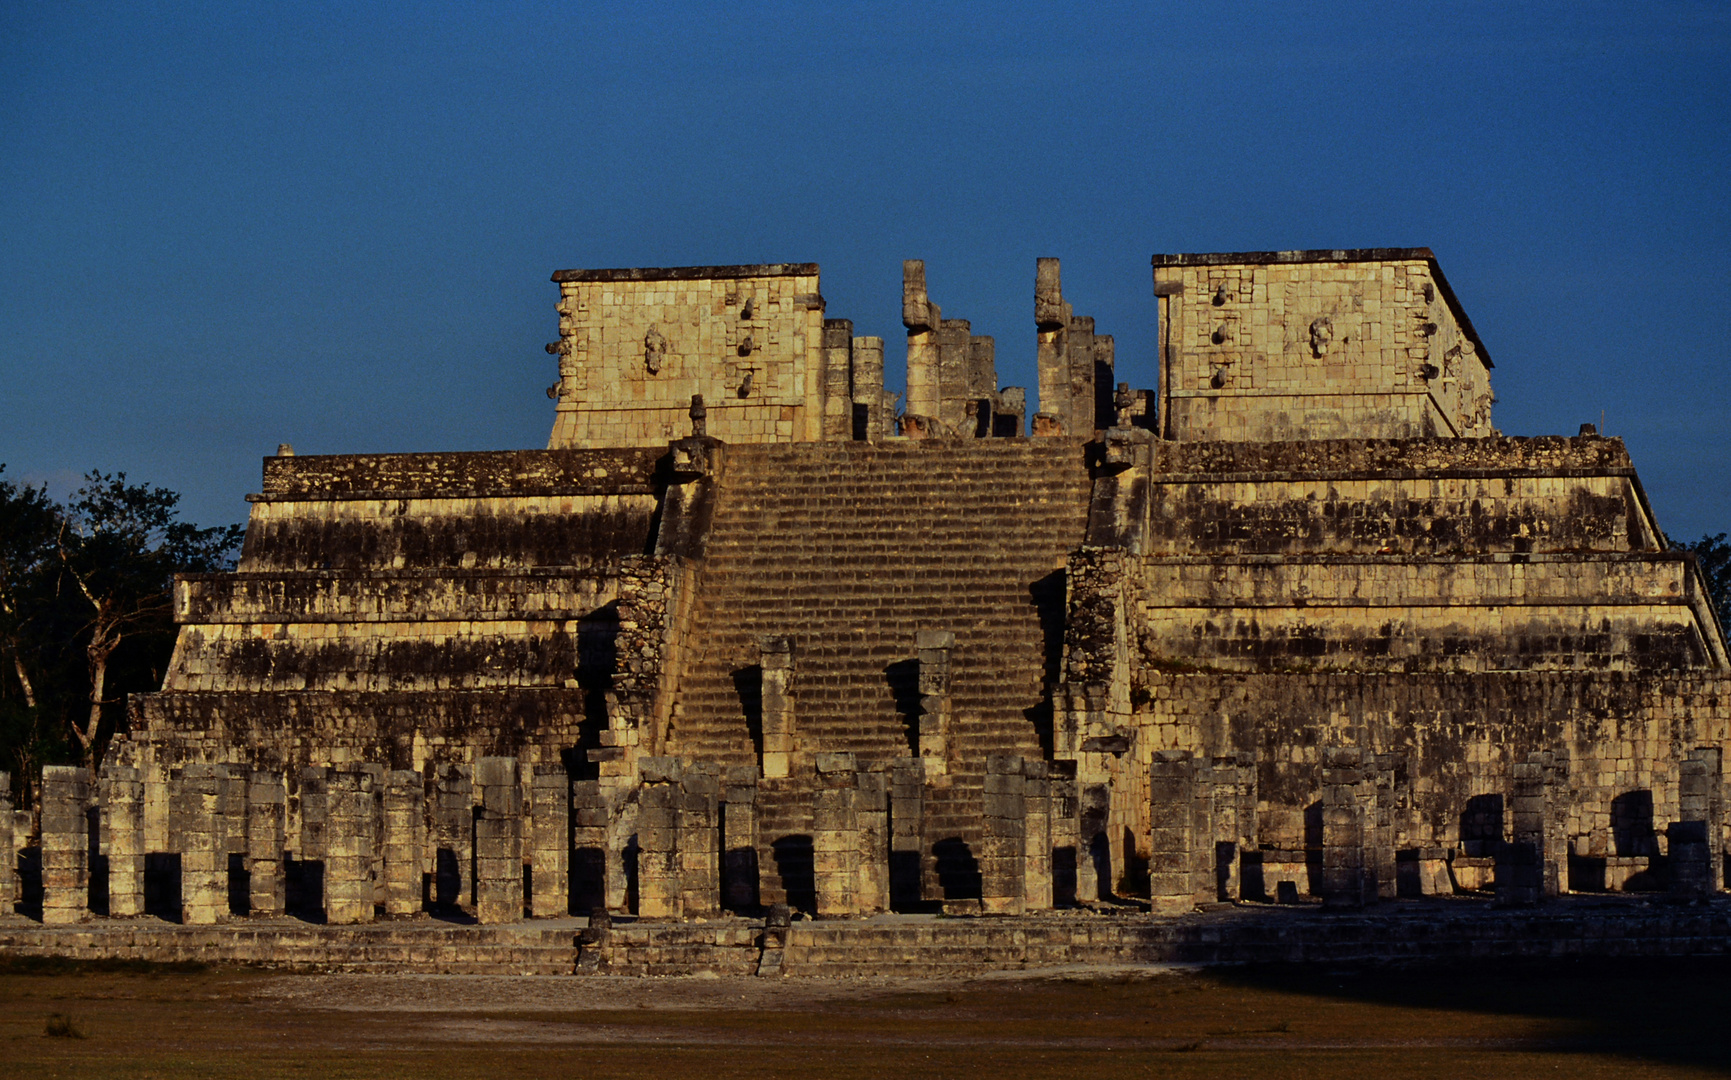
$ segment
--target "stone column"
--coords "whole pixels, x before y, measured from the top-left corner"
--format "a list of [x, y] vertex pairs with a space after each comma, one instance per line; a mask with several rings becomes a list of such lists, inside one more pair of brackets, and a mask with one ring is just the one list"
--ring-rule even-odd
[[683, 770], [678, 801], [678, 835], [676, 843], [681, 915], [686, 918], [715, 916], [720, 913], [720, 832], [719, 809], [721, 793], [720, 767], [712, 762], [693, 762]]
[[934, 421], [940, 416], [940, 356], [938, 334], [942, 321], [939, 306], [931, 302], [927, 290], [923, 260], [908, 260], [904, 262], [903, 322], [907, 330], [906, 414], [927, 421]]
[[860, 843], [856, 805], [856, 760], [852, 753], [823, 753], [816, 756], [817, 775], [813, 806], [813, 849], [816, 910], [819, 917], [844, 917], [855, 913], [855, 890], [858, 880]]
[[220, 861], [224, 876], [224, 886], [228, 913], [233, 914], [248, 902], [250, 891], [248, 879], [246, 818], [249, 768], [235, 763], [223, 763], [218, 766], [221, 782], [219, 800], [223, 837]]
[[1495, 893], [1498, 906], [1515, 907], [1536, 905], [1545, 895], [1545, 834], [1548, 815], [1544, 764], [1530, 758], [1510, 766], [1513, 791], [1512, 806], [1512, 840], [1498, 845], [1495, 869]]
[[144, 914], [145, 907], [144, 884], [143, 786], [140, 770], [132, 766], [110, 765], [101, 772], [103, 847], [107, 850], [108, 868], [108, 914], [112, 917], [132, 917]]
[[1037, 262], [1035, 297], [1035, 316], [1037, 335], [1038, 412], [1035, 417], [1033, 434], [1040, 436], [1056, 436], [1070, 433], [1070, 382], [1066, 337], [1071, 315], [1070, 305], [1062, 301], [1060, 263], [1057, 258], [1039, 258]]
[[1024, 865], [1024, 910], [1044, 910], [1054, 907], [1053, 882], [1053, 847], [1051, 833], [1051, 795], [1048, 763], [1042, 760], [1027, 760], [1024, 765], [1025, 848]]
[[1720, 878], [1715, 876], [1715, 863], [1712, 839], [1719, 832], [1714, 813], [1714, 789], [1718, 776], [1718, 748], [1691, 749], [1679, 764], [1679, 821], [1670, 824], [1668, 830], [1669, 845], [1670, 892], [1679, 898], [1692, 899], [1706, 897], [1717, 891]]
[[436, 906], [473, 911], [475, 888], [473, 876], [474, 854], [475, 801], [470, 767], [465, 764], [449, 764], [438, 769], [436, 781], [436, 804], [433, 822], [435, 854], [433, 900]]
[[326, 922], [333, 925], [363, 924], [374, 920], [375, 900], [372, 873], [375, 830], [373, 778], [369, 772], [359, 767], [334, 770], [329, 777], [329, 806], [325, 839], [324, 880]]
[[82, 922], [90, 917], [88, 901], [90, 860], [88, 811], [91, 803], [90, 771], [80, 767], [44, 766], [41, 793], [41, 873], [43, 889], [43, 922], [50, 925]]
[[1195, 763], [1190, 751], [1162, 750], [1154, 753], [1150, 768], [1150, 802], [1151, 840], [1149, 868], [1151, 910], [1158, 915], [1180, 914], [1192, 910], [1196, 903], [1195, 863], [1197, 842], [1194, 830], [1194, 779]]
[[1379, 899], [1392, 899], [1398, 897], [1398, 886], [1396, 810], [1396, 775], [1400, 765], [1399, 756], [1394, 754], [1379, 754], [1374, 757], [1374, 817], [1372, 822], [1371, 857]]
[[966, 434], [974, 437], [989, 438], [995, 435], [995, 404], [999, 398], [995, 367], [995, 339], [990, 336], [971, 336], [968, 347], [967, 378], [966, 390], [967, 406], [965, 419], [968, 426]]
[[170, 839], [181, 858], [181, 923], [189, 925], [209, 925], [225, 920], [228, 913], [226, 832], [221, 803], [225, 776], [221, 766], [196, 764], [184, 766], [170, 777]]
[[1366, 812], [1361, 796], [1363, 752], [1357, 747], [1329, 747], [1323, 751], [1322, 826], [1322, 862], [1321, 889], [1324, 908], [1340, 910], [1357, 909], [1376, 896], [1373, 870], [1367, 865], [1365, 840]]
[[678, 846], [680, 785], [684, 769], [675, 757], [641, 757], [638, 761], [642, 783], [638, 800], [637, 836], [638, 842], [638, 916], [649, 919], [676, 919], [681, 917], [683, 893], [679, 878]]
[[974, 437], [969, 415], [968, 373], [972, 338], [970, 321], [961, 319], [943, 319], [938, 329], [938, 415], [947, 436]]
[[475, 911], [478, 922], [485, 924], [500, 924], [520, 921], [524, 914], [522, 841], [522, 800], [517, 759], [507, 757], [480, 758], [475, 767], [475, 785], [479, 790], [479, 813], [474, 817]]
[[1078, 901], [1109, 900], [1113, 893], [1111, 846], [1109, 832], [1111, 790], [1107, 783], [1078, 781], [1076, 785], [1076, 886]]
[[762, 774], [765, 778], [783, 778], [788, 775], [795, 743], [794, 691], [793, 679], [794, 646], [792, 637], [772, 636], [759, 639], [761, 680]]
[[823, 395], [822, 436], [823, 441], [845, 441], [853, 438], [853, 399], [850, 381], [852, 370], [851, 346], [853, 323], [845, 319], [825, 319], [823, 325]]
[[610, 818], [607, 800], [598, 780], [585, 780], [572, 784], [571, 830], [573, 849], [570, 865], [569, 886], [574, 910], [581, 912], [607, 909], [611, 904], [608, 894], [609, 861], [617, 862], [619, 858], [608, 841]]
[[400, 918], [415, 915], [422, 911], [425, 839], [425, 784], [421, 773], [413, 770], [392, 770], [385, 775], [382, 807], [384, 840], [383, 847], [384, 910], [385, 916]]
[[951, 653], [955, 643], [953, 631], [921, 630], [916, 633], [916, 646], [918, 650], [918, 688], [921, 714], [918, 719], [918, 746], [927, 781], [947, 774], [948, 736], [951, 719]]
[[855, 888], [855, 910], [862, 913], [874, 913], [889, 910], [889, 788], [886, 774], [880, 771], [863, 771], [856, 774], [855, 803], [859, 839], [858, 860], [858, 878]]
[[854, 338], [851, 344], [852, 437], [875, 443], [880, 441], [885, 433], [883, 376], [883, 338], [866, 336]]
[[1025, 782], [1022, 757], [1013, 755], [989, 755], [984, 782], [984, 825], [980, 863], [982, 879], [982, 909], [987, 913], [1020, 915], [1025, 912], [1027, 841]]
[[251, 772], [248, 781], [246, 835], [249, 870], [249, 913], [253, 916], [281, 916], [285, 911], [286, 791], [283, 774], [275, 771], [256, 770]]
[[925, 781], [921, 758], [895, 760], [892, 764], [889, 781], [889, 862], [888, 871], [891, 909], [907, 911], [919, 908], [923, 899], [923, 818]]
[[1081, 854], [1080, 825], [1080, 807], [1075, 760], [1059, 760], [1048, 763], [1052, 860], [1053, 907], [1073, 906], [1080, 898], [1079, 866]]
[[531, 814], [533, 830], [533, 845], [531, 855], [532, 889], [531, 910], [536, 918], [562, 917], [570, 913], [569, 869], [571, 846], [570, 808], [571, 804], [570, 774], [563, 762], [540, 763], [534, 767]]
[[18, 881], [13, 832], [14, 828], [14, 813], [11, 786], [11, 778], [8, 772], [0, 771], [0, 915], [11, 915], [19, 898]]
[[748, 766], [728, 767], [722, 817], [722, 885], [724, 905], [735, 910], [755, 908], [759, 902], [758, 840], [756, 807], [757, 781], [756, 770]]

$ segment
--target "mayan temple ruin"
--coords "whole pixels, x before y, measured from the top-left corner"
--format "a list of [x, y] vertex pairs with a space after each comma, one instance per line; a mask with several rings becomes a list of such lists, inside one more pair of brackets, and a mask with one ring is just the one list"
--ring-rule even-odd
[[[1722, 776], [1731, 720], [1727, 645], [1691, 556], [1670, 550], [1622, 442], [1596, 434], [1513, 439], [1493, 428], [1492, 358], [1429, 250], [1420, 248], [1154, 256], [1159, 381], [1145, 390], [1117, 380], [1113, 340], [1063, 288], [1056, 258], [1033, 267], [1038, 387], [999, 386], [992, 341], [940, 306], [944, 283], [904, 265], [905, 397], [885, 382], [885, 342], [828, 315], [815, 264], [560, 271], [552, 436], [544, 451], [267, 457], [237, 570], [177, 581], [178, 642], [162, 691], [136, 698], [99, 771], [47, 768], [35, 858], [40, 919], [49, 925], [146, 915], [195, 926], [276, 917], [340, 927], [413, 918], [485, 926], [589, 915], [586, 946], [656, 923], [715, 949], [741, 942], [764, 968], [789, 925], [864, 926], [875, 913], [1006, 915], [1113, 912], [1138, 925], [1224, 904], [1349, 912], [1444, 895], [1533, 910], [1567, 894], [1645, 890], [1689, 900], [1725, 889]], [[8, 912], [28, 883], [0, 877]]]

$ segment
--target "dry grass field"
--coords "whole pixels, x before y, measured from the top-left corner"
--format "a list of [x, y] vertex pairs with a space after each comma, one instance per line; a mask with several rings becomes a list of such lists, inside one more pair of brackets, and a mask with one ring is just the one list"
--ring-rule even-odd
[[1283, 970], [1066, 972], [954, 982], [353, 976], [0, 959], [0, 1075], [26, 1077], [417, 1077], [700, 1077], [704, 1080], [787, 1077], [1257, 1077], [1602, 1077], [1715, 1076], [1731, 1073], [1731, 967], [1721, 964], [1574, 965], [1470, 970], [1337, 972]]

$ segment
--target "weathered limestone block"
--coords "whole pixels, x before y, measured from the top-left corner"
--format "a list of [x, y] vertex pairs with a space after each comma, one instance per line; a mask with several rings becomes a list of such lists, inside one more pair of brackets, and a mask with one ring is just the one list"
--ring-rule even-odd
[[11, 914], [19, 898], [17, 867], [13, 836], [14, 816], [11, 789], [11, 778], [9, 773], [0, 770], [0, 915]]
[[394, 770], [386, 773], [382, 800], [383, 840], [384, 915], [399, 918], [418, 914], [422, 909], [425, 839], [425, 784], [421, 773], [413, 770]]
[[536, 918], [559, 917], [571, 912], [569, 882], [571, 839], [570, 809], [572, 804], [570, 774], [564, 763], [540, 763], [534, 767], [531, 812], [533, 843], [531, 851], [531, 913]]
[[824, 753], [816, 756], [816, 786], [813, 796], [813, 856], [817, 914], [821, 917], [845, 917], [856, 913], [856, 890], [859, 878], [860, 843], [858, 813], [856, 808], [857, 766], [852, 753]]
[[133, 766], [110, 764], [102, 770], [99, 785], [101, 789], [103, 847], [107, 854], [108, 913], [110, 917], [133, 917], [143, 914], [145, 909], [144, 883], [143, 784], [140, 770]]
[[759, 639], [763, 743], [761, 767], [764, 778], [783, 778], [788, 775], [796, 742], [795, 731], [794, 646], [792, 637], [774, 636]]
[[858, 878], [855, 888], [855, 911], [865, 914], [887, 911], [890, 903], [889, 858], [890, 803], [888, 777], [882, 771], [856, 772], [855, 807], [858, 826]]
[[987, 913], [1022, 914], [1026, 907], [1027, 814], [1023, 758], [1013, 755], [989, 755], [984, 782], [984, 827], [979, 861], [982, 881], [982, 908]]
[[889, 862], [888, 871], [891, 906], [893, 910], [908, 911], [919, 907], [924, 897], [923, 844], [925, 781], [922, 758], [904, 758], [892, 762], [889, 780]]
[[474, 819], [475, 911], [477, 921], [483, 924], [498, 924], [520, 921], [524, 913], [522, 838], [522, 797], [516, 758], [486, 757], [476, 763], [474, 777], [479, 797], [479, 807]]
[[920, 698], [920, 715], [917, 719], [919, 752], [927, 781], [948, 774], [949, 733], [952, 721], [951, 672], [951, 651], [955, 645], [955, 633], [943, 630], [921, 630], [916, 633], [916, 647], [918, 651], [918, 690]]
[[1052, 803], [1049, 763], [1038, 759], [1024, 762], [1025, 851], [1024, 860], [1024, 906], [1026, 910], [1044, 910], [1054, 907], [1053, 882]]
[[682, 766], [676, 758], [646, 756], [638, 759], [642, 784], [638, 799], [637, 828], [638, 850], [638, 916], [654, 919], [673, 919], [682, 917], [683, 890], [679, 878], [678, 848]]
[[90, 771], [81, 767], [44, 766], [41, 793], [41, 871], [43, 891], [43, 920], [46, 925], [82, 922], [90, 917], [88, 901], [90, 861], [89, 813], [91, 801]]
[[284, 913], [286, 904], [286, 872], [285, 857], [287, 846], [287, 796], [284, 776], [275, 770], [255, 770], [249, 776], [247, 802], [246, 835], [249, 872], [249, 913], [253, 916], [278, 916]]
[[180, 857], [181, 881], [181, 922], [188, 925], [210, 925], [226, 919], [228, 912], [226, 828], [222, 813], [222, 796], [227, 773], [218, 765], [190, 764], [170, 774], [170, 840]]
[[373, 773], [363, 768], [344, 768], [330, 773], [328, 812], [324, 857], [325, 911], [327, 923], [334, 925], [348, 925], [372, 922], [375, 914], [375, 892], [372, 876], [376, 827]]
[[[1324, 909], [1338, 910], [1357, 909], [1377, 898], [1374, 866], [1367, 855], [1366, 784], [1364, 773], [1365, 752], [1358, 747], [1328, 747], [1323, 752], [1321, 812], [1322, 847], [1321, 891]], [[1370, 788], [1367, 798], [1374, 799], [1374, 788]]]
[[1190, 751], [1163, 750], [1155, 752], [1150, 768], [1150, 806], [1151, 838], [1149, 867], [1151, 909], [1157, 915], [1179, 914], [1193, 910], [1197, 901], [1198, 838], [1196, 828], [1196, 764]]
[[727, 770], [722, 816], [722, 897], [724, 906], [737, 910], [755, 908], [759, 902], [758, 836], [756, 807], [757, 787], [757, 771], [749, 766], [733, 766]]
[[472, 911], [475, 901], [475, 884], [473, 878], [475, 800], [470, 765], [454, 763], [439, 768], [436, 779], [436, 803], [433, 820], [435, 854], [433, 896], [434, 906]]
[[1496, 904], [1506, 907], [1530, 906], [1540, 902], [1547, 895], [1546, 850], [1546, 827], [1551, 816], [1547, 802], [1551, 793], [1546, 782], [1546, 767], [1536, 754], [1526, 761], [1513, 764], [1510, 769], [1513, 790], [1512, 807], [1512, 840], [1498, 845], [1495, 868]]
[[680, 907], [684, 917], [710, 917], [720, 912], [720, 802], [722, 791], [720, 768], [715, 762], [692, 762], [682, 772], [678, 802], [678, 834], [676, 842]]

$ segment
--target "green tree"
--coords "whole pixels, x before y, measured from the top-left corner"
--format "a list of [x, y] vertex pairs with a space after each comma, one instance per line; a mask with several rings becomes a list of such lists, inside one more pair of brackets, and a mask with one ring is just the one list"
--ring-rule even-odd
[[[207, 572], [229, 568], [245, 529], [235, 525], [204, 528], [179, 520], [179, 494], [165, 488], [128, 484], [125, 472], [108, 475], [93, 470], [67, 504], [56, 539], [60, 590], [84, 616], [76, 636], [82, 651], [87, 676], [85, 707], [68, 711], [66, 722], [86, 767], [94, 767], [114, 724], [104, 725], [105, 710], [124, 701], [123, 693], [110, 698], [111, 676], [117, 653], [129, 640], [144, 636], [172, 638], [171, 592], [173, 575], [180, 572]], [[152, 671], [153, 682], [160, 683], [160, 668]]]
[[1671, 542], [1674, 549], [1693, 553], [1705, 580], [1708, 592], [1722, 627], [1731, 636], [1731, 545], [1725, 532], [1715, 535], [1705, 535], [1694, 543]]
[[47, 723], [39, 686], [54, 681], [47, 667], [53, 663], [53, 651], [41, 648], [50, 626], [57, 551], [55, 541], [61, 525], [61, 509], [42, 489], [14, 483], [0, 476], [0, 745], [5, 753], [0, 760], [26, 789], [45, 752], [53, 752], [53, 726]]

